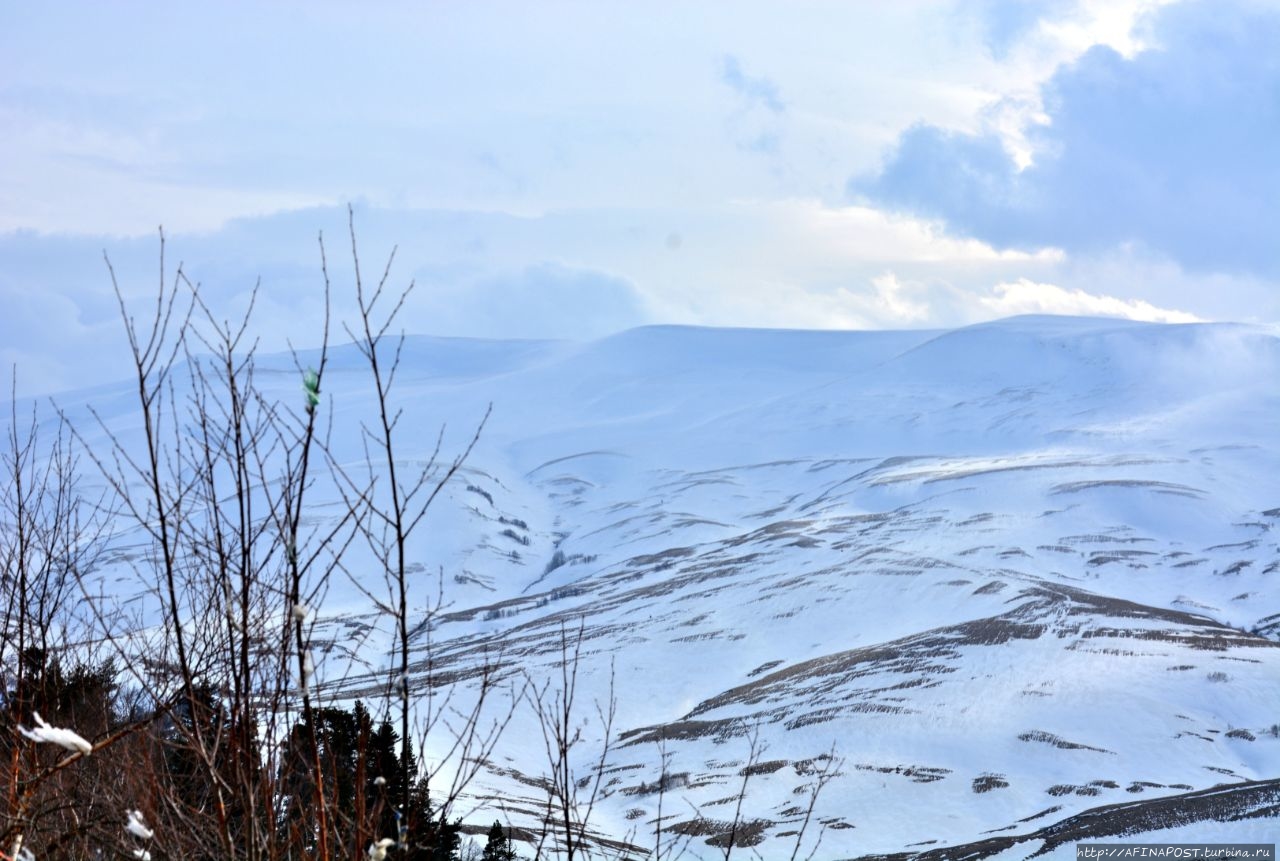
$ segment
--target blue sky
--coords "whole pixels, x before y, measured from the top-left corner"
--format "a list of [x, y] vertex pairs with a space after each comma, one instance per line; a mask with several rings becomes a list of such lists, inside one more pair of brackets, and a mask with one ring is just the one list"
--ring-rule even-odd
[[492, 337], [594, 337], [641, 323], [847, 328], [952, 326], [1019, 313], [1104, 314], [1156, 320], [1280, 321], [1280, 53], [1280, 2], [1129, 0], [915, 0], [911, 2], [389, 3], [313, 3], [5, 4], [0, 14], [0, 365], [17, 365], [22, 391], [53, 391], [122, 375], [127, 358], [101, 252], [109, 252], [129, 296], [142, 300], [155, 285], [157, 226], [214, 306], [231, 314], [261, 278], [259, 325], [265, 348], [313, 342], [319, 321], [317, 232], [324, 231], [341, 262], [347, 202], [354, 204], [367, 266], [399, 246], [395, 276], [419, 285], [404, 320], [411, 332]]

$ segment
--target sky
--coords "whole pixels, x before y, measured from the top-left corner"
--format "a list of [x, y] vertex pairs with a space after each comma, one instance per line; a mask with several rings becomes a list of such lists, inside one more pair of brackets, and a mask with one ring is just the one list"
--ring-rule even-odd
[[54, 392], [126, 376], [129, 355], [103, 252], [110, 258], [128, 308], [142, 314], [155, 297], [162, 227], [169, 275], [179, 262], [216, 315], [236, 316], [259, 284], [253, 331], [265, 350], [315, 344], [323, 316], [319, 236], [324, 235], [339, 318], [350, 318], [352, 268], [346, 208], [353, 207], [363, 274], [377, 278], [393, 248], [392, 286], [415, 285], [401, 321], [407, 332], [448, 336], [588, 339], [649, 323], [832, 329], [939, 328], [1028, 313], [1101, 315], [1167, 322], [1280, 320], [1280, 0], [905, 0], [901, 2], [404, 2], [67, 3], [0, 5], [0, 365], [15, 368], [20, 393]]

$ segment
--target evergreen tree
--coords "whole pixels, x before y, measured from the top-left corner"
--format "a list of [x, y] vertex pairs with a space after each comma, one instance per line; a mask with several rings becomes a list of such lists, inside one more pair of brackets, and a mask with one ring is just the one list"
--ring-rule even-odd
[[[31, 846], [56, 846], [56, 857], [90, 858], [95, 847], [114, 839], [119, 827], [115, 820], [119, 808], [109, 790], [121, 784], [120, 765], [124, 744], [116, 747], [109, 756], [86, 756], [69, 768], [55, 769], [54, 765], [68, 757], [68, 751], [55, 744], [38, 744], [16, 731], [18, 726], [32, 727], [36, 712], [51, 725], [72, 730], [92, 743], [119, 727], [122, 710], [116, 671], [111, 663], [66, 662], [61, 657], [38, 648], [28, 648], [19, 656], [11, 687], [0, 693], [0, 715], [6, 731], [0, 733], [0, 770], [9, 793], [6, 803], [0, 803], [0, 845], [8, 849], [18, 834]], [[146, 807], [146, 799], [131, 800], [137, 806]]]
[[481, 856], [481, 861], [513, 861], [517, 858], [509, 837], [499, 821], [495, 820], [488, 834], [487, 842]]
[[[230, 716], [217, 690], [208, 682], [198, 681], [193, 685], [191, 697], [183, 696], [158, 720], [159, 759], [158, 763], [175, 798], [192, 810], [211, 809], [217, 802], [217, 793], [209, 776], [205, 756], [210, 752], [217, 754], [213, 758], [220, 770], [230, 772], [234, 761], [232, 755], [218, 745], [230, 736]], [[200, 743], [208, 749], [204, 752], [198, 750]], [[237, 817], [240, 811], [228, 811]]]
[[282, 766], [280, 791], [287, 802], [282, 826], [298, 835], [315, 834], [314, 767], [313, 743], [319, 750], [328, 808], [346, 822], [330, 821], [330, 828], [338, 830], [336, 846], [348, 843], [356, 832], [345, 828], [367, 829], [370, 839], [401, 839], [402, 823], [409, 846], [395, 848], [396, 861], [456, 861], [460, 848], [460, 821], [450, 823], [437, 819], [430, 802], [425, 778], [409, 786], [410, 810], [400, 811], [404, 774], [414, 777], [419, 769], [411, 751], [407, 769], [402, 766], [400, 738], [393, 725], [384, 719], [375, 729], [367, 708], [358, 700], [350, 711], [332, 706], [313, 710], [315, 729], [304, 719], [293, 727]]
[[39, 712], [47, 719], [63, 725], [75, 727], [82, 735], [91, 738], [115, 727], [119, 722], [116, 710], [118, 689], [117, 674], [113, 661], [108, 660], [96, 665], [77, 661], [68, 671], [58, 656], [46, 653], [43, 649], [32, 647], [21, 653], [14, 686], [3, 694], [3, 703], [15, 722], [30, 722], [32, 713]]
[[312, 710], [312, 721], [300, 720], [294, 727], [287, 742], [280, 777], [280, 788], [288, 802], [283, 823], [285, 829], [297, 835], [316, 835], [318, 827], [316, 804], [316, 756], [318, 752], [318, 766], [322, 770], [325, 805], [330, 814], [329, 828], [339, 840], [340, 819], [353, 811], [356, 796], [357, 752], [357, 728], [355, 716], [350, 712], [334, 706]]
[[409, 849], [400, 856], [414, 861], [455, 861], [459, 859], [461, 835], [461, 819], [450, 823], [441, 815], [437, 815], [430, 802], [427, 779], [419, 779], [410, 794], [411, 809], [407, 818]]
[[379, 837], [397, 837], [398, 825], [395, 814], [399, 799], [403, 797], [401, 788], [402, 772], [399, 765], [399, 736], [390, 722], [384, 720], [370, 734], [365, 750], [366, 811], [372, 818], [374, 833]]

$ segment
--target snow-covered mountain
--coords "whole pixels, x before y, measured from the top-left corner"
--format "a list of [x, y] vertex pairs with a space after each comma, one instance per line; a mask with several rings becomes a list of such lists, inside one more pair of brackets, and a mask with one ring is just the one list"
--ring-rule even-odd
[[[592, 814], [592, 831], [651, 848], [660, 797], [666, 833], [690, 835], [685, 858], [717, 857], [734, 815], [762, 858], [789, 857], [819, 775], [830, 762], [799, 857], [837, 858], [924, 852], [927, 857], [1073, 857], [1077, 839], [1272, 841], [1280, 829], [1280, 371], [1280, 332], [1262, 327], [1220, 324], [1170, 326], [1105, 319], [1022, 317], [949, 331], [817, 332], [647, 327], [586, 344], [408, 338], [397, 383], [410, 461], [430, 453], [445, 422], [445, 453], [462, 448], [490, 402], [494, 412], [464, 470], [433, 508], [414, 548], [425, 597], [442, 577], [447, 611], [417, 637], [415, 685], [428, 675], [466, 686], [485, 662], [539, 679], [555, 671], [565, 631], [582, 631], [579, 702], [588, 718], [613, 687], [616, 709], [604, 796]], [[529, 824], [541, 804], [537, 781], [547, 768], [540, 729], [522, 710], [472, 789], [477, 798], [499, 799], [512, 824]], [[354, 349], [339, 348], [325, 377], [325, 410], [370, 415], [373, 395]], [[369, 599], [337, 584], [319, 609], [335, 668]], [[299, 398], [291, 358], [259, 362], [283, 397]], [[585, 767], [600, 752], [598, 723], [588, 719], [577, 754]], [[125, 388], [95, 393], [103, 416], [130, 408]], [[368, 675], [331, 682], [342, 696], [368, 694]], [[355, 435], [335, 448], [352, 465], [363, 457]], [[377, 636], [359, 647], [376, 664]]]

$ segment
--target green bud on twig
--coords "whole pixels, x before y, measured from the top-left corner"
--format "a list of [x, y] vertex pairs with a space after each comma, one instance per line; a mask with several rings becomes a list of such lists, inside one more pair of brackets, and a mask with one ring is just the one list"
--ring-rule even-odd
[[312, 413], [318, 405], [320, 400], [319, 395], [319, 375], [312, 369], [308, 369], [304, 375], [303, 384], [306, 400], [306, 409], [308, 413]]

